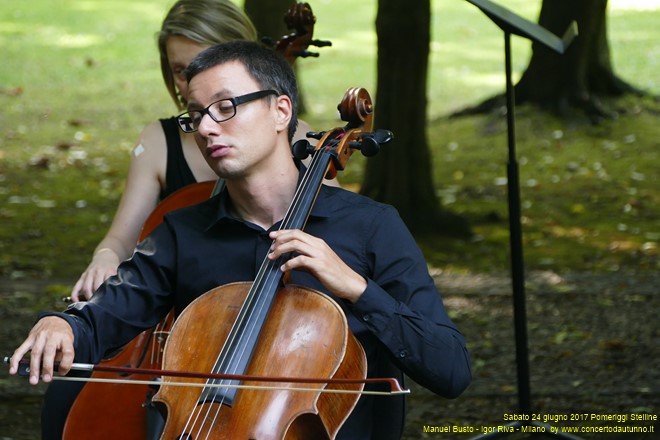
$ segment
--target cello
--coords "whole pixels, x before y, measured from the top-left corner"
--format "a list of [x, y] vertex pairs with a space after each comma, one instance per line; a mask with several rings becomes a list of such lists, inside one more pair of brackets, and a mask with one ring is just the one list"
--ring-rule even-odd
[[[284, 275], [280, 270], [286, 255], [274, 260], [265, 258], [253, 282], [237, 282], [215, 288], [197, 298], [184, 309], [174, 323], [163, 354], [163, 369], [261, 377], [343, 378], [366, 379], [366, 355], [348, 327], [345, 315], [339, 305], [326, 295], [306, 287], [282, 284]], [[242, 388], [232, 379], [209, 379], [199, 382], [202, 387], [176, 386], [184, 379], [165, 376], [153, 400], [166, 406], [168, 415], [162, 439], [333, 439], [356, 404], [360, 394], [325, 393], [329, 390], [360, 390], [364, 384], [347, 383], [316, 384], [314, 392], [301, 392], [285, 380], [279, 389], [266, 391]], [[374, 133], [366, 133], [371, 127], [372, 104], [365, 89], [349, 89], [338, 108], [347, 125], [321, 134], [311, 162], [281, 223], [281, 229], [303, 229], [324, 177], [332, 177], [343, 168], [354, 149], [362, 149], [363, 155], [375, 154], [379, 143]], [[298, 158], [309, 151], [309, 142], [299, 140], [293, 149]]]
[[[62, 439], [79, 439], [82, 433], [96, 432], [95, 439], [106, 439], [145, 440], [163, 424], [151, 402], [151, 398], [155, 392], [155, 387], [147, 385], [134, 385], [128, 386], [116, 383], [103, 383], [91, 382], [85, 384], [72, 405], [64, 427]], [[160, 368], [164, 344], [174, 319], [171, 311], [157, 326], [141, 333], [116, 353], [98, 364], [102, 367], [143, 368]], [[146, 220], [139, 237], [140, 242], [157, 226], [163, 221], [163, 217], [167, 212], [197, 203], [209, 198], [215, 190], [218, 182], [208, 181], [186, 186], [166, 197], [154, 210]], [[132, 379], [135, 375], [128, 373], [119, 374], [112, 372], [96, 371], [91, 375], [91, 379], [111, 379], [120, 378], [124, 380]]]

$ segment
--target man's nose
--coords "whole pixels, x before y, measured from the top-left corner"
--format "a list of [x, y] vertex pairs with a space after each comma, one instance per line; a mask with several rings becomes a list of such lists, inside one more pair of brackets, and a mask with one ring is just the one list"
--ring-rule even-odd
[[201, 119], [197, 130], [202, 137], [207, 137], [210, 135], [218, 134], [220, 127], [220, 123], [216, 122], [208, 113], [205, 113]]

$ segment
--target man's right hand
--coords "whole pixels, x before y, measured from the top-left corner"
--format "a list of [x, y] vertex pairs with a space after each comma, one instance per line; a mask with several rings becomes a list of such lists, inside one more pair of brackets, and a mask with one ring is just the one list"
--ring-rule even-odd
[[59, 362], [58, 374], [63, 375], [67, 374], [72, 365], [74, 357], [74, 350], [73, 346], [74, 340], [73, 330], [67, 321], [59, 317], [49, 316], [39, 320], [32, 329], [26, 339], [14, 352], [11, 358], [9, 373], [13, 375], [17, 374], [19, 362], [27, 352], [31, 351], [29, 382], [33, 385], [37, 385], [41, 374], [43, 382], [47, 383], [51, 381], [54, 373], [54, 362]]

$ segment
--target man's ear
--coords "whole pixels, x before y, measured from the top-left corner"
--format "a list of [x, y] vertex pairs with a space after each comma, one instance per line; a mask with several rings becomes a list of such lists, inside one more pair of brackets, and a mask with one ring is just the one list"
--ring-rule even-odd
[[276, 97], [277, 125], [278, 131], [281, 130], [288, 131], [288, 126], [291, 119], [293, 110], [291, 101], [289, 97], [285, 95], [280, 95]]

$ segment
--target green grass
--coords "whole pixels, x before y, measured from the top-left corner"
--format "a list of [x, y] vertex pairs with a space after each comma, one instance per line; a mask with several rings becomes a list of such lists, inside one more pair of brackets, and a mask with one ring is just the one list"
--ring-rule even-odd
[[[530, 268], [560, 270], [615, 270], [624, 269], [657, 270], [657, 242], [660, 237], [658, 177], [658, 152], [660, 133], [657, 124], [657, 104], [648, 103], [649, 107], [656, 107], [656, 112], [645, 111], [597, 126], [559, 120], [526, 107], [518, 110], [517, 158], [519, 163], [523, 228], [526, 260]], [[490, 115], [463, 119], [442, 120], [430, 128], [430, 138], [445, 138], [434, 150], [437, 181], [447, 208], [470, 219], [478, 236], [472, 245], [450, 242], [454, 252], [438, 251], [444, 243], [436, 241], [432, 247], [424, 246], [433, 261], [459, 269], [482, 270], [501, 268], [508, 258], [508, 226], [506, 172], [507, 154], [506, 127], [501, 118]], [[636, 104], [629, 99], [625, 104], [631, 107]]]
[[[130, 152], [139, 131], [149, 121], [175, 112], [160, 78], [155, 35], [169, 1], [61, 1], [35, 0], [28, 2], [4, 2], [0, 7], [0, 45], [3, 49], [0, 92], [0, 276], [72, 278], [85, 268], [92, 250], [107, 230], [122, 190]], [[523, 211], [524, 250], [528, 269], [575, 270], [658, 270], [657, 243], [660, 236], [657, 164], [660, 134], [657, 103], [649, 99], [640, 102], [630, 98], [607, 105], [628, 110], [617, 119], [594, 127], [579, 119], [566, 122], [525, 107], [517, 110], [517, 141]], [[432, 147], [437, 191], [447, 208], [468, 218], [477, 236], [471, 242], [437, 237], [417, 237], [431, 264], [454, 272], [503, 271], [508, 269], [508, 235], [506, 189], [506, 128], [504, 118], [493, 114], [449, 120], [448, 114], [504, 90], [503, 41], [501, 31], [468, 2], [433, 2], [433, 38], [428, 88], [429, 116], [428, 136]], [[321, 57], [297, 61], [309, 112], [305, 117], [319, 130], [338, 125], [335, 108], [347, 87], [364, 86], [375, 96], [375, 2], [325, 1], [311, 2], [317, 17], [315, 37], [333, 41], [333, 47], [318, 49]], [[658, 95], [660, 88], [657, 78], [660, 32], [655, 24], [660, 16], [660, 2], [625, 2], [612, 0], [608, 23], [615, 70], [625, 79]], [[527, 65], [530, 49], [528, 41], [512, 38], [516, 78]], [[514, 11], [535, 22], [540, 2], [517, 0], [505, 3]], [[341, 179], [346, 186], [360, 183], [363, 160], [356, 158]], [[653, 5], [651, 10], [622, 9], [623, 5]]]

